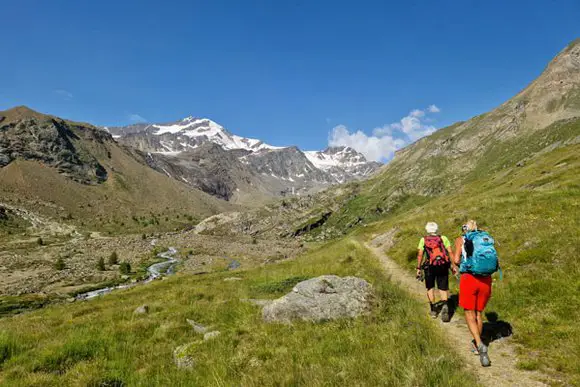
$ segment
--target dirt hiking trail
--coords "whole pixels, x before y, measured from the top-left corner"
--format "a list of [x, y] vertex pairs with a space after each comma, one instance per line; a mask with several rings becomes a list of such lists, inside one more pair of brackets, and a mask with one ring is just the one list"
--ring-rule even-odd
[[[443, 323], [440, 318], [432, 321], [441, 328], [452, 346], [463, 359], [464, 363], [468, 370], [476, 375], [481, 385], [497, 387], [502, 386], [548, 386], [539, 380], [548, 379], [546, 375], [533, 371], [524, 371], [516, 368], [516, 353], [514, 347], [509, 338], [503, 338], [492, 342], [489, 346], [489, 353], [492, 365], [486, 368], [482, 367], [479, 360], [479, 356], [474, 355], [470, 350], [470, 342], [472, 338], [463, 317], [455, 314], [449, 323]], [[388, 232], [377, 237], [365, 245], [379, 260], [386, 273], [390, 276], [392, 281], [405, 289], [413, 296], [425, 304], [425, 317], [429, 311], [424, 283], [418, 281], [387, 256], [384, 251], [393, 245], [395, 232]]]

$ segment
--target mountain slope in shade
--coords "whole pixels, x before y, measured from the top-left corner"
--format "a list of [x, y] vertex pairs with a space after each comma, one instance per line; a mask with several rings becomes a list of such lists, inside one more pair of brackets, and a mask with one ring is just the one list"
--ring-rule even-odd
[[[104, 128], [122, 143], [138, 150], [146, 155], [147, 164], [159, 171], [220, 198], [240, 202], [256, 202], [256, 198], [312, 193], [338, 183], [366, 178], [379, 168], [382, 164], [367, 161], [364, 156], [353, 149], [345, 147], [329, 148], [321, 152], [303, 152], [296, 147], [278, 147], [267, 144], [259, 140], [241, 137], [233, 134], [220, 125], [206, 118], [195, 118], [191, 116], [175, 122], [163, 124], [138, 124], [125, 127], [110, 127]], [[219, 158], [215, 157], [219, 152], [215, 149], [209, 154], [206, 153], [209, 148], [200, 149], [207, 143], [216, 145], [229, 154]], [[210, 157], [200, 158], [200, 153]], [[232, 157], [236, 158], [240, 163], [234, 162]], [[212, 173], [218, 169], [220, 173]]]

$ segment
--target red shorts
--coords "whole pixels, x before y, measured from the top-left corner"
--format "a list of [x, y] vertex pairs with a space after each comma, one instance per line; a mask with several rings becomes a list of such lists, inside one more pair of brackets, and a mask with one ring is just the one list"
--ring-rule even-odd
[[466, 310], [470, 310], [483, 311], [491, 295], [491, 288], [492, 280], [491, 276], [477, 276], [467, 273], [461, 275], [460, 281], [459, 300], [459, 305]]

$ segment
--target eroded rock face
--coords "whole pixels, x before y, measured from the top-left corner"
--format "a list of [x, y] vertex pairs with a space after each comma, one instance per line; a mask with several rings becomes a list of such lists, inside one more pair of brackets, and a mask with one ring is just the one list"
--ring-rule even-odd
[[90, 151], [88, 144], [102, 144], [113, 141], [110, 134], [89, 125], [71, 122], [49, 116], [45, 116], [23, 107], [18, 107], [4, 113], [9, 114], [7, 119], [0, 121], [0, 168], [6, 166], [16, 159], [36, 161], [55, 168], [62, 174], [76, 181], [86, 184], [101, 183], [107, 179], [107, 173], [105, 169]]
[[289, 323], [294, 320], [317, 321], [331, 320], [339, 318], [353, 318], [370, 311], [372, 296], [372, 286], [363, 279], [355, 277], [340, 277], [333, 275], [325, 275], [298, 283], [290, 293], [265, 306], [263, 310], [263, 319], [267, 322], [274, 322]]

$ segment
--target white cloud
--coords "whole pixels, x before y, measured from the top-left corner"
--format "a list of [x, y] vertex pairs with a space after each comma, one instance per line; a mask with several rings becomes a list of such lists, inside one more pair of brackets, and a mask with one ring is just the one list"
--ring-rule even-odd
[[378, 137], [376, 136], [368, 136], [360, 130], [352, 133], [343, 125], [338, 125], [330, 132], [329, 143], [330, 146], [348, 146], [364, 154], [367, 159], [378, 161], [385, 159], [391, 158], [396, 150], [401, 148], [404, 144], [403, 139], [396, 139], [391, 136]]
[[73, 94], [70, 92], [66, 90], [62, 89], [56, 89], [52, 91], [54, 92], [54, 93], [60, 96], [66, 100], [69, 100], [73, 98]]
[[138, 114], [132, 113], [134, 114], [129, 114], [129, 120], [136, 123], [144, 122], [148, 122], [148, 120], [140, 115]]
[[415, 109], [410, 112], [409, 116], [414, 117], [420, 118], [421, 117], [425, 116], [425, 112], [423, 110], [417, 109]]
[[438, 113], [442, 110], [435, 105], [433, 104], [431, 105], [427, 108], [428, 112], [433, 113]]
[[437, 113], [441, 111], [436, 105], [430, 105], [427, 109], [423, 110], [419, 109], [412, 110], [407, 116], [403, 117], [400, 121], [382, 126], [374, 129], [372, 137], [359, 130], [351, 132], [343, 125], [336, 126], [331, 132], [329, 138], [329, 146], [349, 146], [364, 154], [369, 160], [382, 161], [388, 160], [392, 158], [396, 150], [400, 149], [406, 145], [432, 133], [437, 129], [434, 126], [425, 124], [433, 121], [429, 114]]

